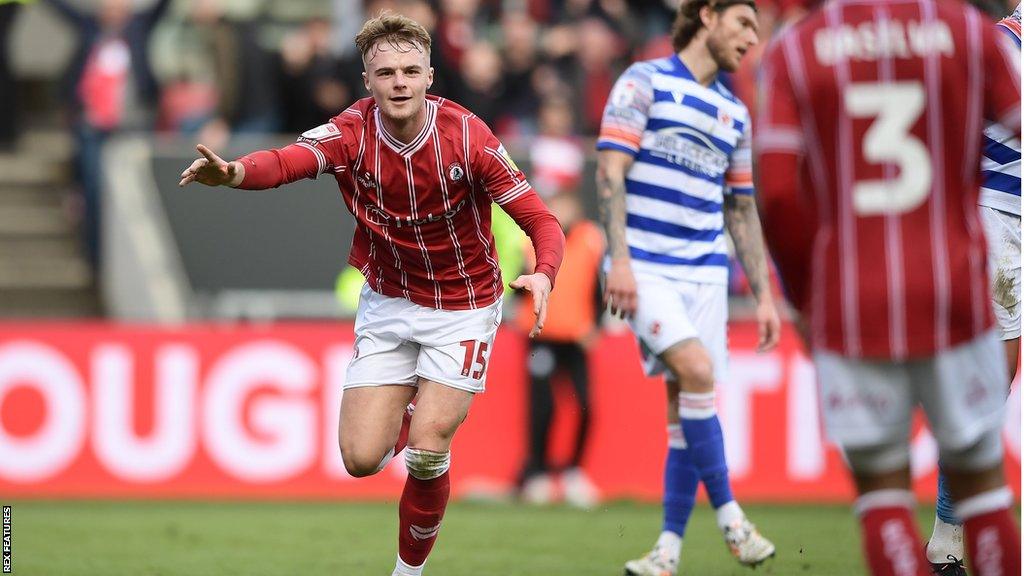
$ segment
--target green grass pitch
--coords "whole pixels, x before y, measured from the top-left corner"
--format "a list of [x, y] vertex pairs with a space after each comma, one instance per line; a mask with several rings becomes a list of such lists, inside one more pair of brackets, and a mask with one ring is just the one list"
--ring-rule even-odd
[[[390, 576], [396, 550], [397, 511], [395, 503], [343, 503], [331, 502], [265, 503], [116, 501], [112, 502], [12, 501], [14, 575], [168, 576], [273, 575]], [[613, 576], [622, 574], [622, 562], [648, 550], [660, 527], [660, 509], [657, 505], [625, 503], [608, 504], [590, 512], [561, 507], [534, 508], [504, 504], [454, 503], [448, 510], [441, 535], [425, 571], [430, 576]], [[713, 514], [705, 503], [694, 512], [684, 544], [680, 576], [718, 576], [768, 574], [783, 576], [842, 576], [863, 574], [856, 523], [848, 506], [833, 505], [775, 506], [745, 505], [746, 512], [777, 545], [777, 556], [755, 572], [739, 566], [729, 555], [715, 527]], [[921, 506], [919, 516], [924, 535], [930, 532], [933, 511]]]

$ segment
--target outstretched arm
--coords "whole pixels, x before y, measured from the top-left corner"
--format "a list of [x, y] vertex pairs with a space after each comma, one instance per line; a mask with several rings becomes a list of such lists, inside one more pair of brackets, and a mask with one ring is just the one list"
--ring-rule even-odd
[[210, 186], [227, 186], [244, 189], [259, 190], [275, 187], [305, 178], [314, 178], [326, 169], [327, 161], [313, 151], [312, 145], [301, 143], [290, 145], [280, 149], [257, 151], [230, 162], [225, 161], [202, 144], [196, 146], [202, 157], [194, 161], [181, 175], [179, 186], [184, 186], [192, 182], [197, 182]]
[[778, 342], [780, 333], [780, 324], [771, 289], [762, 229], [754, 197], [750, 195], [728, 194], [724, 200], [724, 219], [734, 244], [736, 254], [746, 274], [758, 305], [757, 312], [760, 333], [759, 350], [763, 351], [772, 349]]
[[637, 305], [637, 291], [635, 279], [632, 271], [629, 249], [626, 238], [626, 200], [625, 177], [634, 160], [633, 156], [617, 150], [601, 150], [598, 155], [597, 181], [598, 207], [600, 218], [605, 230], [611, 262], [611, 266], [606, 277], [603, 300], [610, 307], [612, 314], [619, 314], [624, 318], [629, 318], [635, 313]]

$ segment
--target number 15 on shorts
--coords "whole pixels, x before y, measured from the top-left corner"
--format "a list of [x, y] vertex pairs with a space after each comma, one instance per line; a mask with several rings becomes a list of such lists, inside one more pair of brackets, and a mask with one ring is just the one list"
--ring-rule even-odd
[[465, 350], [465, 355], [461, 374], [463, 376], [478, 380], [485, 374], [486, 370], [487, 358], [484, 356], [488, 349], [488, 343], [474, 340], [465, 340], [459, 343]]

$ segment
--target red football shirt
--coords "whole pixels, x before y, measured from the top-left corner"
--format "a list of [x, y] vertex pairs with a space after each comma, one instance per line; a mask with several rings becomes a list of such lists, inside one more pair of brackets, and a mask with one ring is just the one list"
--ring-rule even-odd
[[784, 280], [797, 306], [808, 315], [813, 345], [849, 356], [898, 359], [927, 356], [974, 337], [991, 326], [984, 236], [976, 205], [980, 181], [979, 161], [983, 118], [998, 121], [1020, 133], [1020, 80], [1015, 58], [984, 17], [964, 3], [929, 0], [832, 0], [783, 35], [768, 49], [764, 62], [758, 129], [754, 135], [767, 237]]
[[427, 96], [427, 119], [421, 132], [409, 143], [399, 142], [381, 123], [379, 110], [371, 98], [361, 100], [326, 124], [305, 132], [295, 144], [279, 150], [257, 152], [241, 158], [247, 173], [239, 188], [266, 188], [328, 172], [335, 177], [345, 202], [358, 221], [348, 262], [361, 271], [374, 291], [438, 309], [472, 309], [490, 305], [502, 296], [502, 283], [495, 244], [490, 227], [491, 201], [501, 205], [528, 234], [538, 251], [538, 270], [554, 281], [561, 260], [564, 240], [559, 226], [495, 136], [479, 118], [450, 101]]

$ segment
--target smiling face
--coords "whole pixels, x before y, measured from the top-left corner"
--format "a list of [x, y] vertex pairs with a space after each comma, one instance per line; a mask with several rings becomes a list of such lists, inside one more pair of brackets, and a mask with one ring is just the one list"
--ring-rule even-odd
[[718, 12], [706, 8], [702, 15], [708, 30], [707, 43], [708, 50], [720, 69], [729, 72], [734, 72], [739, 66], [741, 60], [745, 53], [758, 42], [758, 29], [757, 14], [753, 8], [744, 4], [737, 4]]
[[405, 40], [380, 39], [364, 55], [364, 84], [387, 119], [397, 125], [403, 125], [418, 118], [424, 111], [425, 95], [433, 80], [433, 70], [429, 65], [429, 53], [421, 45]]

